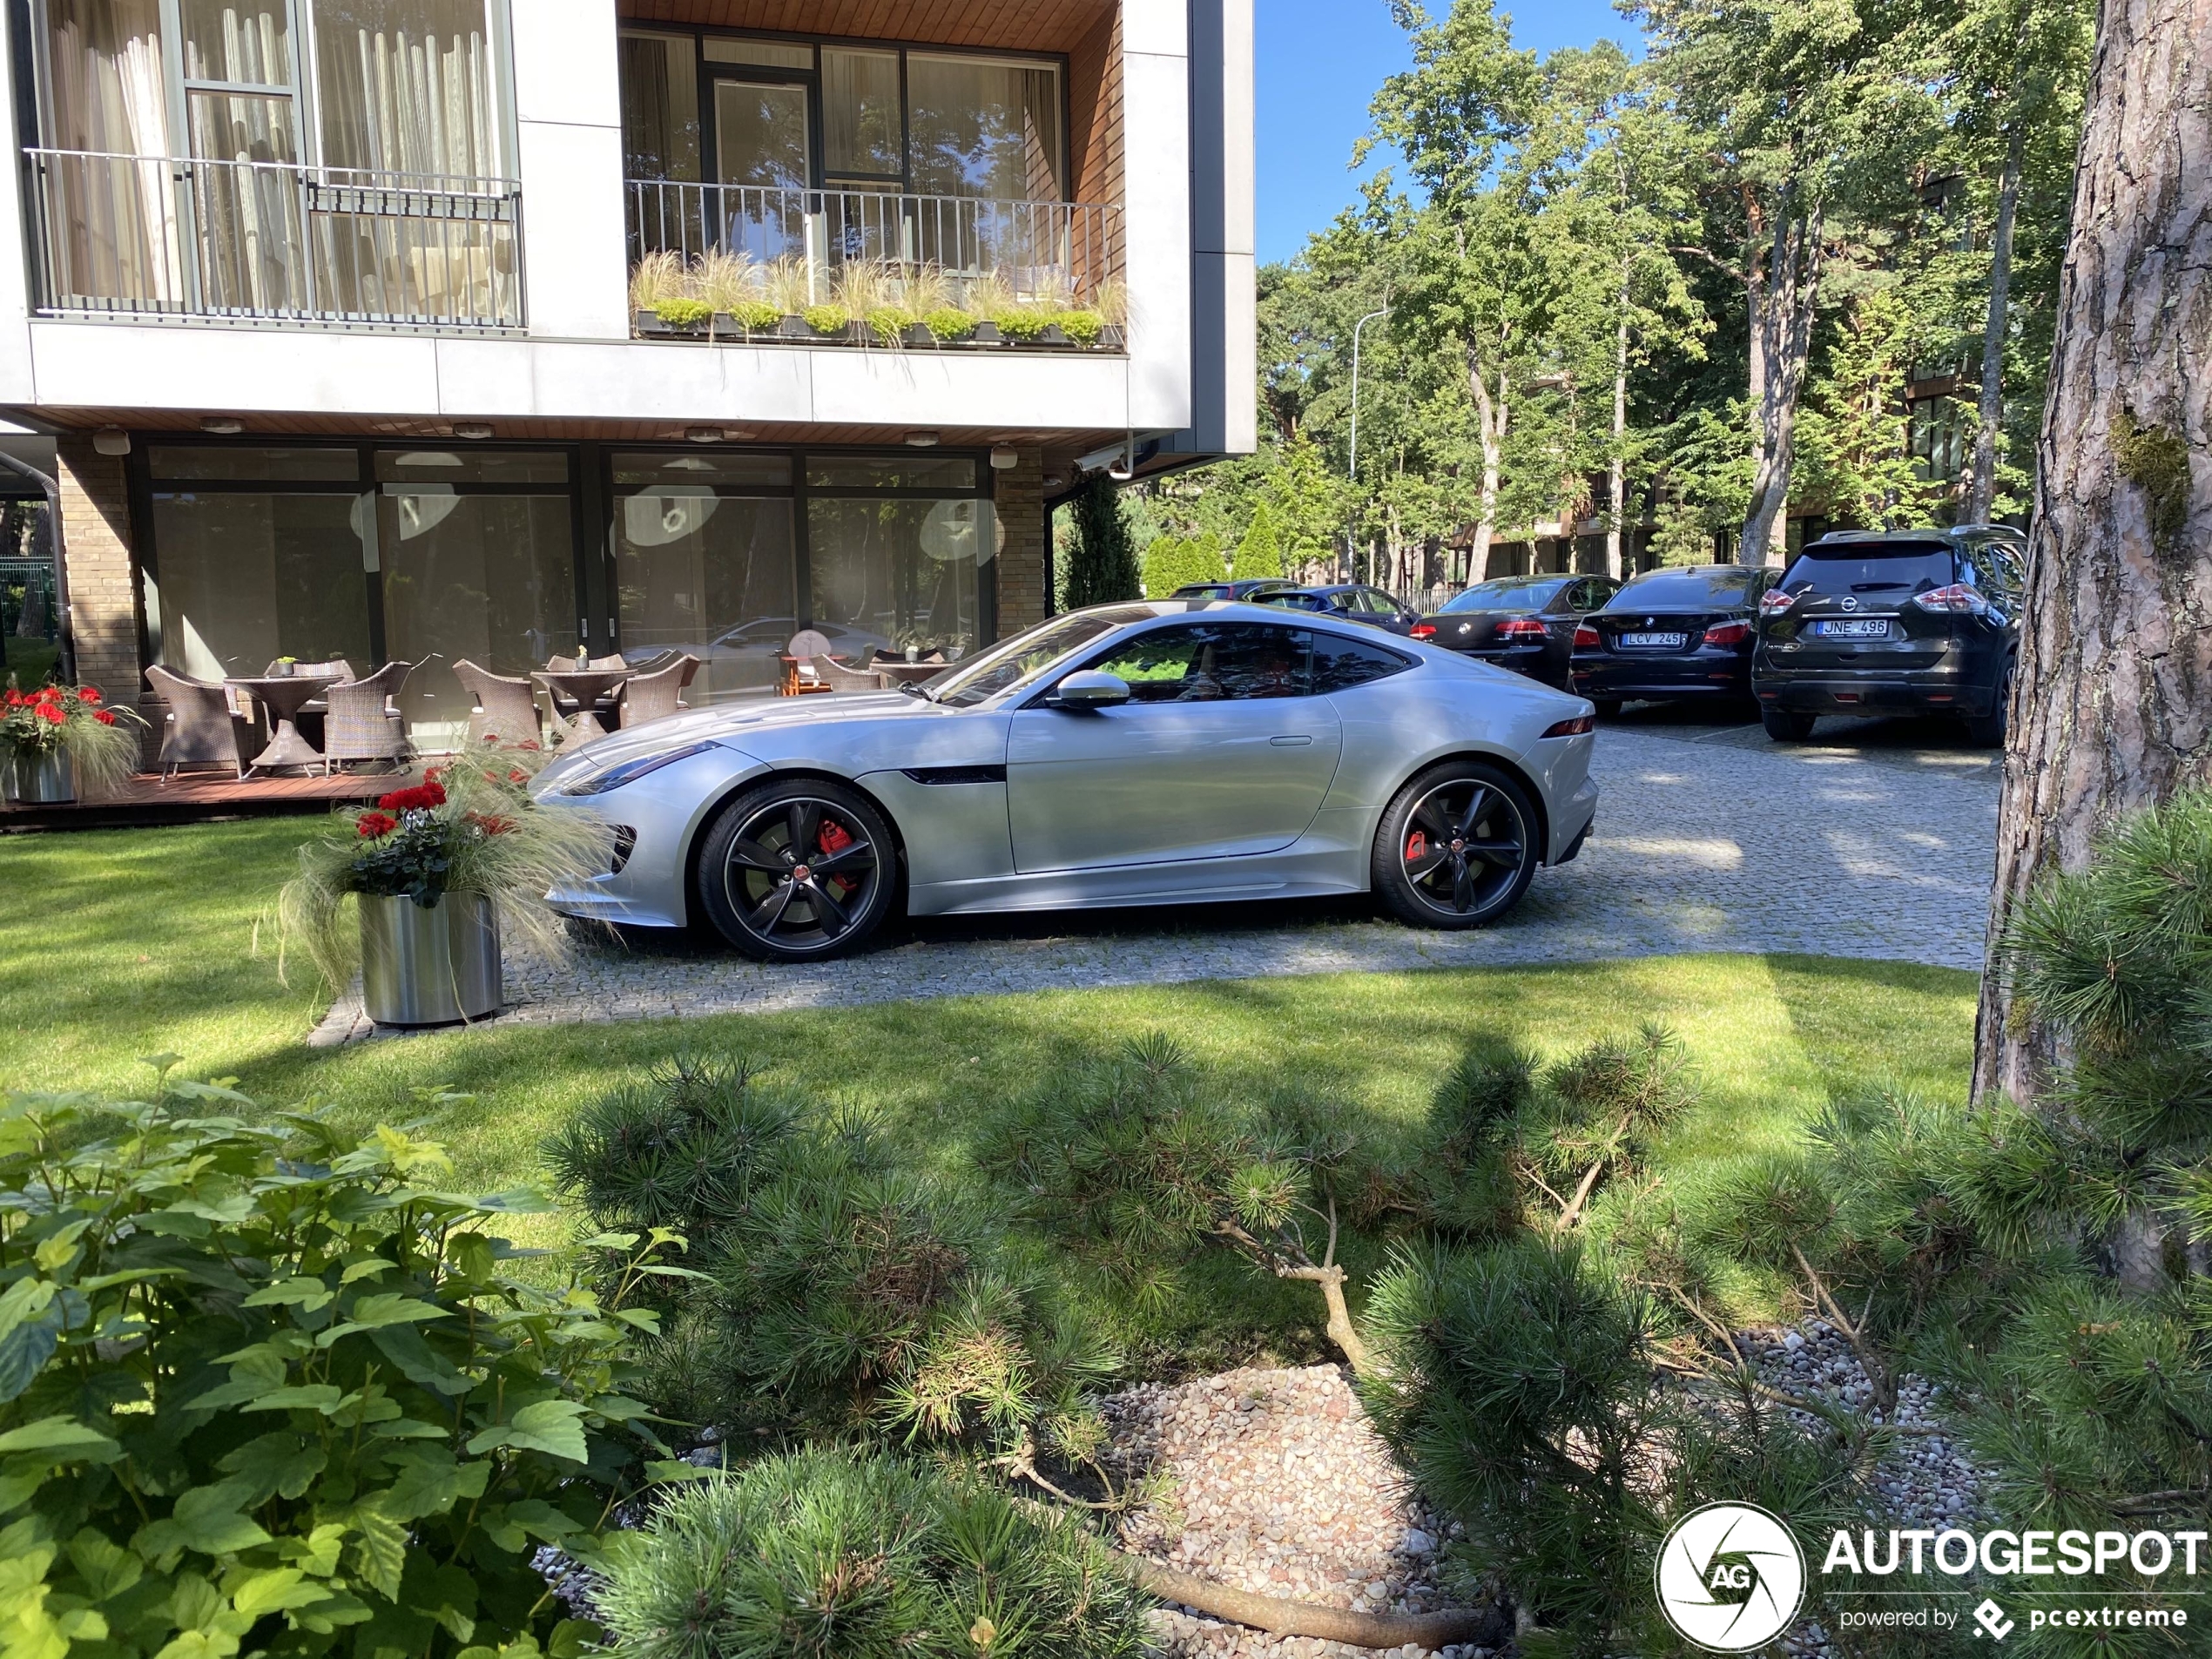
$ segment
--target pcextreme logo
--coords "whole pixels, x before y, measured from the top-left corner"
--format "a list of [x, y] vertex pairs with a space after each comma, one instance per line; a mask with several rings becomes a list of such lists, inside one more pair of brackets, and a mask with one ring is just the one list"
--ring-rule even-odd
[[1662, 1541], [1655, 1575], [1657, 1600], [1670, 1624], [1685, 1640], [1708, 1650], [1727, 1653], [1752, 1651], [1770, 1642], [1793, 1622], [1804, 1601], [1806, 1574], [1804, 1558], [1790, 1530], [1779, 1519], [1762, 1508], [1743, 1503], [1715, 1502], [1680, 1516]]

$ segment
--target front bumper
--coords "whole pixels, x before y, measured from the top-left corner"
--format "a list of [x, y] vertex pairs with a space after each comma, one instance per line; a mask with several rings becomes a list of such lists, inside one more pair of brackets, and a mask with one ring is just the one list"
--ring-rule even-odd
[[767, 770], [764, 764], [735, 749], [718, 747], [653, 772], [635, 782], [598, 796], [571, 797], [550, 790], [537, 797], [540, 806], [552, 810], [589, 810], [617, 828], [616, 867], [597, 877], [549, 893], [548, 902], [556, 911], [581, 919], [639, 927], [682, 927], [688, 924], [690, 848], [702, 821], [737, 786]]

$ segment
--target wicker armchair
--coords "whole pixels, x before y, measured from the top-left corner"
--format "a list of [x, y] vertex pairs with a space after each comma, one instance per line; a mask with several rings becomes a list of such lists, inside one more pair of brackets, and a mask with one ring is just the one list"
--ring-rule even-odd
[[549, 658], [546, 666], [549, 672], [567, 672], [573, 671], [583, 665], [583, 659], [580, 657], [556, 654]]
[[881, 689], [881, 684], [873, 671], [846, 668], [828, 654], [818, 654], [811, 660], [814, 676], [834, 691], [874, 691]]
[[236, 710], [226, 686], [193, 679], [158, 665], [145, 671], [149, 686], [168, 705], [157, 764], [165, 783], [179, 769], [208, 766], [227, 767], [240, 780], [249, 773], [251, 758], [260, 748], [257, 722]]
[[343, 682], [328, 689], [324, 751], [327, 772], [348, 762], [379, 760], [396, 764], [405, 759], [410, 749], [402, 717], [395, 700], [415, 665], [396, 659], [363, 679]]
[[529, 679], [496, 675], [465, 658], [453, 663], [453, 672], [474, 701], [468, 734], [471, 745], [489, 739], [506, 744], [543, 741], [543, 732], [534, 686]]
[[624, 729], [678, 713], [688, 706], [680, 699], [680, 691], [698, 668], [698, 659], [685, 655], [652, 672], [635, 674], [622, 685], [620, 698], [621, 724]]

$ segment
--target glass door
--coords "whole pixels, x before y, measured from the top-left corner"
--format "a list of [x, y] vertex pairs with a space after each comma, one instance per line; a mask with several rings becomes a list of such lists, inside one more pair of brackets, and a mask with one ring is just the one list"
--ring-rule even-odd
[[306, 258], [296, 104], [293, 21], [288, 0], [180, 0], [181, 61], [192, 216], [197, 233], [202, 303], [208, 310], [287, 314], [312, 310], [314, 302]]
[[797, 81], [768, 82], [718, 77], [712, 80], [715, 180], [721, 187], [722, 246], [765, 264], [788, 257], [807, 257], [818, 252], [810, 246], [809, 192], [815, 170], [811, 127], [812, 84]]

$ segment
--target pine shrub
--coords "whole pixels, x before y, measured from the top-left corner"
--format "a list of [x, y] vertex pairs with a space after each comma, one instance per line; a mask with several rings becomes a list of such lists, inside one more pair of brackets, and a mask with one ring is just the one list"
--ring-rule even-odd
[[1021, 1502], [974, 1474], [921, 1468], [884, 1455], [821, 1449], [770, 1459], [677, 1494], [617, 1561], [601, 1602], [619, 1659], [1130, 1659], [1148, 1650], [1144, 1598], [1102, 1543], [1069, 1516]]
[[1133, 541], [1115, 482], [1103, 473], [1086, 477], [1070, 503], [1075, 536], [1069, 552], [1064, 604], [1069, 610], [1141, 597], [1141, 583]]

